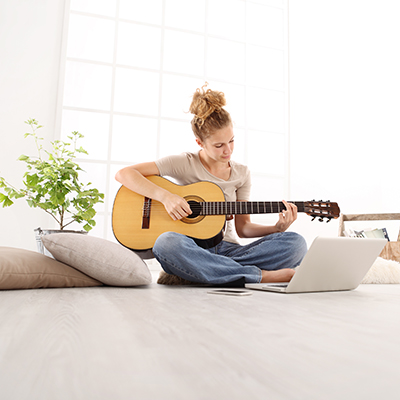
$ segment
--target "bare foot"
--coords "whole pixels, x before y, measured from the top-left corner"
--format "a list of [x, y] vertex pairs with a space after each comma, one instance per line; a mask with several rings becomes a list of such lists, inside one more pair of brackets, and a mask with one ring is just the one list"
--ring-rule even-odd
[[295, 273], [295, 270], [287, 268], [283, 269], [282, 269], [274, 271], [270, 271], [262, 270], [262, 278], [261, 283], [274, 282], [289, 282], [292, 278]]

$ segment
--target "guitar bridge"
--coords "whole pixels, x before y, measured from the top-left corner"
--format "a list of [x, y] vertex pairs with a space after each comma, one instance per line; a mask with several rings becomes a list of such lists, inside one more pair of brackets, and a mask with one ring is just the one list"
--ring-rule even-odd
[[142, 221], [142, 229], [149, 229], [150, 220], [150, 216], [152, 199], [145, 197], [144, 200], [143, 210]]

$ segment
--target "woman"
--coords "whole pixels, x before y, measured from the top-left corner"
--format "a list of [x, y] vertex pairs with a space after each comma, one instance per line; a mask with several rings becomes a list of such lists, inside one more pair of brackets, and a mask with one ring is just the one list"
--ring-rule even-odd
[[[268, 226], [252, 223], [249, 215], [237, 215], [233, 218], [228, 218], [227, 225], [223, 241], [214, 247], [205, 249], [197, 245], [194, 240], [184, 235], [172, 232], [166, 232], [159, 236], [153, 248], [154, 255], [166, 272], [193, 282], [216, 284], [227, 284], [244, 278], [246, 283], [272, 282], [288, 282], [295, 273], [293, 269], [300, 263], [306, 252], [305, 240], [298, 234], [285, 231], [297, 219], [297, 207], [293, 204], [284, 201], [286, 209], [280, 213], [276, 225]], [[196, 153], [185, 153], [131, 166], [118, 171], [115, 179], [133, 191], [162, 203], [173, 221], [181, 219], [193, 213], [185, 199], [156, 185], [144, 177], [151, 175], [169, 176], [176, 179], [178, 183], [184, 185], [200, 181], [210, 181], [219, 185], [224, 192], [227, 201], [248, 201], [251, 187], [250, 173], [247, 167], [231, 160], [234, 144], [234, 134], [230, 115], [223, 107], [226, 103], [224, 93], [206, 89], [207, 84], [194, 93], [190, 111], [194, 116], [191, 123], [195, 139], [201, 150]], [[247, 245], [240, 245], [237, 236], [241, 238], [261, 238]]]

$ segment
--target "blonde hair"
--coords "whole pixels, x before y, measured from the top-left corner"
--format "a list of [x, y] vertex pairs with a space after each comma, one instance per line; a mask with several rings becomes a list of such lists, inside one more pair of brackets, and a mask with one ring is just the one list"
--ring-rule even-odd
[[224, 128], [230, 124], [233, 124], [229, 113], [222, 107], [226, 105], [225, 96], [223, 92], [214, 91], [210, 89], [205, 90], [208, 84], [207, 82], [200, 89], [196, 89], [189, 110], [194, 116], [191, 122], [192, 129], [195, 136], [202, 141], [203, 141], [213, 134], [216, 130]]

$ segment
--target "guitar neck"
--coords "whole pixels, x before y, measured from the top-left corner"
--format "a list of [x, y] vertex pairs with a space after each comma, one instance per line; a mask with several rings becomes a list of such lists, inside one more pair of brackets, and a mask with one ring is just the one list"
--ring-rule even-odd
[[[255, 214], [278, 213], [286, 209], [285, 205], [281, 202], [268, 201], [264, 202], [229, 201], [225, 202], [202, 202], [198, 203], [201, 208], [200, 215], [225, 215], [248, 214]], [[292, 201], [291, 203], [295, 204], [298, 208], [298, 212], [305, 212], [305, 202], [296, 202]]]

